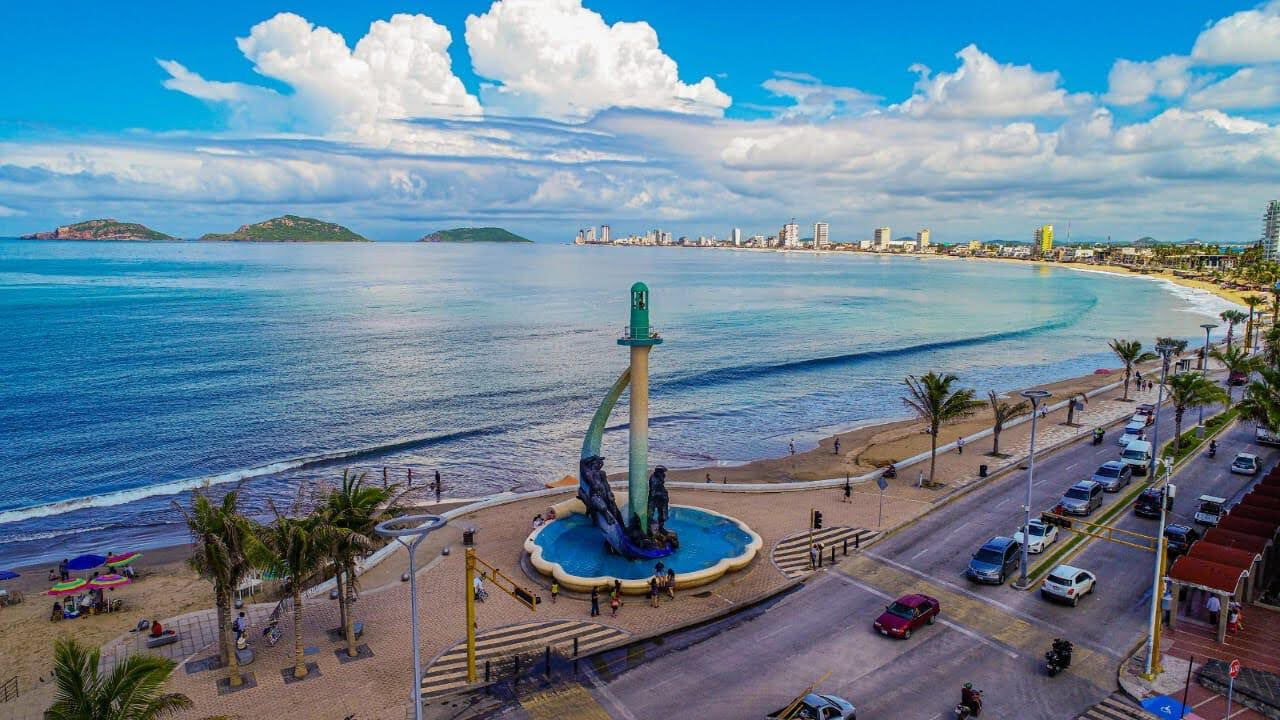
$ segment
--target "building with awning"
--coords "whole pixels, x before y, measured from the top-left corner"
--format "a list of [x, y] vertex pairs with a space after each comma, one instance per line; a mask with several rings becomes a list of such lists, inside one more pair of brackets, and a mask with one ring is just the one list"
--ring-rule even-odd
[[[1175, 586], [1185, 587], [1216, 595], [1221, 604], [1216, 631], [1217, 643], [1224, 643], [1227, 627], [1227, 609], [1233, 597], [1243, 590], [1242, 583], [1248, 571], [1244, 568], [1228, 565], [1197, 557], [1191, 557], [1190, 550], [1187, 555], [1179, 557], [1173, 564], [1166, 575], [1166, 579]], [[1174, 620], [1177, 615], [1177, 606], [1179, 591], [1171, 592], [1173, 605], [1170, 610], [1170, 627], [1174, 626]], [[1192, 548], [1203, 542], [1199, 540]]]

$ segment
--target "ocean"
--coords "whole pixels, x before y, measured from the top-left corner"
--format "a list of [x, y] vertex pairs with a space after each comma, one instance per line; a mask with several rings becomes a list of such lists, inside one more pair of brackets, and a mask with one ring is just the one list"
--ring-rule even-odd
[[[264, 513], [268, 497], [286, 506], [301, 483], [335, 478], [348, 466], [402, 481], [408, 469], [423, 483], [438, 468], [448, 497], [474, 497], [512, 489], [531, 489], [575, 471], [582, 434], [600, 398], [628, 361], [616, 341], [628, 319], [628, 287], [638, 279], [651, 287], [652, 320], [666, 340], [651, 353], [651, 461], [677, 467], [738, 463], [785, 453], [790, 438], [802, 449], [833, 430], [901, 416], [902, 379], [908, 374], [948, 370], [982, 393], [1063, 379], [1116, 364], [1105, 343], [1111, 338], [1173, 335], [1204, 342], [1198, 325], [1229, 306], [1224, 301], [1163, 282], [1029, 265], [856, 254], [774, 253], [701, 249], [391, 243], [332, 245], [78, 243], [4, 240], [0, 242], [0, 343], [4, 344], [0, 405], [0, 567], [52, 560], [85, 551], [141, 549], [181, 541], [187, 536], [174, 505], [196, 486], [242, 487], [247, 507]], [[626, 468], [626, 399], [619, 404], [603, 446], [610, 470]]]

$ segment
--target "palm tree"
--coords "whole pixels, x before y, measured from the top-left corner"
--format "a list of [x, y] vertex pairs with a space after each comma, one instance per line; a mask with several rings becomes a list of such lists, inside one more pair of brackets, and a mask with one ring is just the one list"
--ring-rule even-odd
[[397, 486], [382, 487], [365, 484], [366, 474], [356, 475], [344, 470], [340, 487], [333, 489], [327, 497], [324, 511], [329, 558], [333, 568], [337, 587], [340, 619], [349, 657], [357, 657], [351, 605], [359, 581], [354, 567], [357, 557], [373, 548], [375, 544], [373, 536], [376, 525], [390, 516], [390, 500]]
[[56, 690], [55, 701], [44, 714], [45, 720], [152, 720], [168, 716], [192, 707], [191, 700], [182, 694], [162, 692], [164, 684], [175, 666], [173, 661], [162, 657], [143, 654], [130, 655], [117, 663], [104, 678], [100, 669], [100, 652], [98, 648], [81, 645], [72, 637], [63, 637], [55, 641], [53, 677]]
[[216, 504], [205, 494], [197, 490], [193, 492], [191, 510], [174, 503], [184, 517], [193, 539], [194, 549], [189, 560], [191, 566], [200, 576], [213, 583], [222, 662], [229, 667], [229, 682], [233, 688], [242, 684], [231, 626], [231, 609], [234, 593], [253, 567], [250, 547], [255, 541], [254, 523], [238, 513], [238, 490], [231, 490], [224, 495], [220, 504]]
[[325, 556], [327, 533], [321, 514], [313, 513], [300, 517], [290, 517], [280, 512], [273, 503], [268, 502], [275, 517], [272, 523], [262, 527], [259, 534], [261, 542], [271, 555], [274, 568], [278, 575], [287, 576], [293, 604], [293, 615], [295, 654], [294, 678], [301, 679], [307, 675], [302, 634], [302, 591], [305, 583], [323, 564]]
[[991, 408], [993, 419], [993, 444], [991, 455], [999, 457], [999, 440], [1004, 424], [1010, 420], [1025, 413], [1029, 408], [1029, 404], [1026, 400], [1015, 403], [1000, 400], [994, 390], [989, 390], [988, 401]]
[[1280, 427], [1280, 369], [1262, 366], [1257, 368], [1259, 379], [1252, 381], [1246, 388], [1238, 407], [1241, 417], [1272, 429]]
[[1230, 379], [1232, 375], [1241, 374], [1247, 377], [1258, 364], [1257, 359], [1249, 355], [1244, 347], [1233, 347], [1229, 345], [1223, 349], [1212, 349], [1209, 356], [1222, 363], [1228, 372], [1227, 399], [1228, 404], [1232, 403]]
[[1247, 306], [1249, 311], [1247, 321], [1245, 335], [1245, 345], [1246, 349], [1252, 348], [1252, 342], [1255, 313], [1256, 307], [1264, 302], [1264, 298], [1255, 294], [1242, 296], [1241, 300]]
[[1248, 316], [1243, 312], [1234, 308], [1223, 311], [1220, 315], [1220, 319], [1228, 324], [1228, 330], [1226, 334], [1226, 343], [1229, 348], [1232, 345], [1234, 326], [1239, 323], [1244, 321]]
[[1280, 327], [1276, 326], [1272, 326], [1266, 330], [1262, 337], [1262, 351], [1259, 363], [1273, 367], [1280, 367]]
[[1175, 431], [1174, 456], [1181, 450], [1182, 423], [1185, 411], [1189, 408], [1199, 407], [1227, 400], [1227, 395], [1223, 389], [1199, 372], [1183, 372], [1168, 378], [1167, 385], [1168, 398], [1175, 411]]
[[958, 379], [954, 374], [938, 375], [932, 371], [919, 378], [908, 376], [905, 380], [910, 395], [902, 400], [929, 427], [931, 442], [929, 484], [932, 484], [936, 465], [937, 438], [941, 425], [949, 421], [972, 415], [975, 409], [982, 405], [971, 389], [951, 389]]
[[1124, 391], [1122, 400], [1128, 401], [1130, 380], [1133, 369], [1136, 364], [1156, 359], [1157, 355], [1149, 351], [1143, 352], [1141, 341], [1133, 340], [1125, 340], [1117, 338], [1109, 341], [1109, 346], [1124, 365]]

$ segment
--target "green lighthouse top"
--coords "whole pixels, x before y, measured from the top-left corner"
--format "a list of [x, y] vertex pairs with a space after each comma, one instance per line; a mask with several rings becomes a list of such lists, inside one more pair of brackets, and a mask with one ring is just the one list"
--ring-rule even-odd
[[650, 326], [649, 311], [649, 288], [642, 282], [636, 282], [631, 286], [630, 293], [631, 299], [629, 324], [625, 330], [623, 337], [618, 340], [619, 345], [654, 345], [659, 344], [663, 341], [656, 331]]

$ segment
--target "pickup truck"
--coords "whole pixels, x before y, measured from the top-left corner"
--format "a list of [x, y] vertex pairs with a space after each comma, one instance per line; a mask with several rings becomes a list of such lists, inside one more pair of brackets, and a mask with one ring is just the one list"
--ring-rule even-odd
[[1259, 423], [1255, 430], [1255, 440], [1258, 444], [1280, 446], [1280, 433], [1277, 433]]
[[785, 707], [768, 715], [765, 720], [856, 720], [856, 711], [853, 705], [838, 696], [809, 693], [789, 704]]

